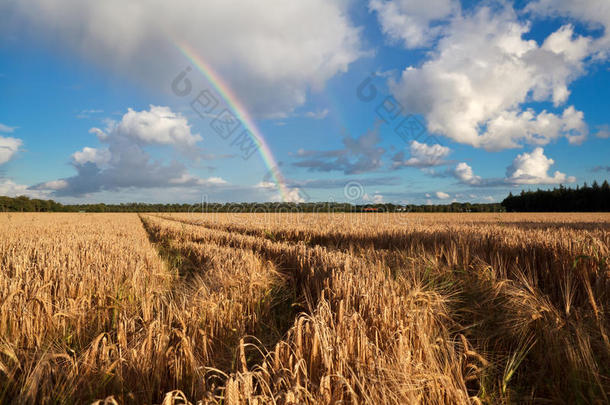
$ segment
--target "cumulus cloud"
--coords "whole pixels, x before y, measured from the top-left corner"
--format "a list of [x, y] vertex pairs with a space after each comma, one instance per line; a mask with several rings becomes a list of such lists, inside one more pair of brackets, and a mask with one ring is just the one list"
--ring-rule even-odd
[[346, 135], [342, 140], [344, 147], [340, 149], [326, 151], [306, 150], [302, 149], [296, 152], [296, 156], [299, 161], [292, 164], [297, 167], [306, 168], [311, 171], [329, 172], [332, 171], [342, 171], [346, 174], [358, 174], [373, 171], [378, 169], [382, 166], [382, 162], [381, 158], [385, 152], [385, 149], [379, 146], [381, 139], [379, 132], [379, 123], [372, 129], [357, 138]]
[[185, 117], [179, 113], [173, 113], [169, 107], [151, 105], [148, 111], [135, 111], [130, 108], [119, 123], [113, 122], [109, 123], [108, 127], [105, 132], [97, 128], [93, 128], [90, 132], [94, 133], [102, 140], [112, 136], [124, 136], [141, 143], [148, 144], [173, 145], [184, 147], [191, 147], [203, 139], [200, 135], [191, 133], [191, 127]]
[[211, 184], [227, 184], [227, 181], [221, 178], [222, 177], [213, 176], [208, 178], [207, 177], [206, 181]]
[[548, 158], [544, 155], [544, 151], [541, 147], [537, 147], [530, 153], [524, 153], [517, 155], [512, 164], [508, 167], [506, 172], [507, 182], [515, 184], [548, 184], [571, 183], [576, 181], [575, 177], [566, 175], [558, 171], [554, 172], [553, 176], [548, 176], [548, 171], [554, 163], [553, 159]]
[[[20, 196], [27, 196], [33, 198], [44, 198], [48, 194], [41, 190], [30, 190], [28, 186], [19, 184], [10, 179], [6, 179], [0, 178], [0, 196], [7, 196], [11, 197]], [[17, 138], [0, 136], [0, 165], [3, 165], [13, 158], [19, 151], [22, 145], [22, 140]], [[0, 132], [13, 132], [15, 128], [0, 124]]]
[[0, 196], [6, 196], [10, 197], [25, 196], [32, 198], [38, 198], [43, 199], [48, 198], [48, 192], [44, 190], [34, 190], [30, 188], [26, 185], [22, 185], [14, 182], [13, 180], [7, 179], [0, 179]]
[[369, 5], [369, 10], [376, 13], [382, 32], [392, 40], [401, 41], [406, 48], [417, 48], [429, 46], [442, 30], [440, 23], [459, 11], [460, 5], [459, 1], [453, 0], [370, 0]]
[[[278, 192], [273, 194], [269, 197], [269, 200], [275, 202], [286, 202], [301, 203], [306, 202], [306, 194], [298, 187], [291, 186], [286, 188], [286, 192], [282, 195], [282, 194]], [[275, 182], [263, 181], [256, 184], [254, 188], [267, 191], [272, 191], [277, 190], [277, 186]]]
[[274, 182], [268, 181], [262, 181], [258, 183], [254, 186], [257, 188], [268, 190], [273, 189], [276, 187]]
[[544, 16], [552, 15], [570, 17], [585, 22], [592, 28], [603, 28], [604, 33], [593, 42], [592, 46], [597, 58], [606, 59], [610, 54], [610, 3], [606, 0], [537, 0], [528, 4], [526, 10], [533, 13]]
[[410, 148], [409, 146], [411, 157], [405, 160], [403, 152], [400, 152], [393, 157], [393, 162], [392, 167], [395, 169], [401, 167], [413, 167], [424, 168], [442, 165], [447, 163], [444, 159], [450, 154], [450, 148], [438, 144], [430, 145], [424, 143], [420, 143], [416, 141], [411, 141]]
[[107, 149], [98, 149], [89, 147], [85, 147], [80, 151], [75, 152], [72, 156], [72, 160], [74, 164], [79, 165], [83, 165], [89, 162], [93, 163], [98, 167], [103, 165], [109, 162], [111, 158], [111, 152]]
[[465, 184], [473, 185], [477, 185], [481, 184], [482, 180], [480, 176], [475, 175], [472, 168], [465, 162], [460, 162], [456, 167], [453, 172], [454, 176], [461, 182]]
[[512, 111], [505, 111], [487, 122], [486, 143], [486, 148], [494, 150], [516, 147], [520, 145], [515, 141], [522, 138], [531, 144], [545, 145], [551, 140], [564, 135], [571, 144], [579, 144], [583, 142], [588, 132], [583, 113], [570, 106], [563, 111], [562, 115], [557, 115], [543, 111], [537, 114], [531, 109], [522, 112]]
[[446, 174], [453, 175], [461, 184], [479, 187], [494, 187], [523, 184], [548, 184], [571, 183], [575, 182], [576, 178], [557, 171], [551, 176], [547, 173], [555, 161], [545, 156], [543, 148], [537, 147], [530, 153], [525, 152], [516, 156], [511, 165], [506, 168], [506, 178], [483, 178], [475, 174], [473, 170], [467, 163], [463, 162], [459, 163], [452, 171], [448, 170]]
[[450, 197], [450, 195], [446, 193], [441, 191], [437, 191], [435, 194], [438, 199], [449, 199]]
[[278, 200], [280, 201], [297, 203], [301, 203], [306, 202], [302, 192], [299, 188], [292, 188], [288, 190], [287, 190], [286, 194]]
[[188, 44], [192, 51], [203, 58], [217, 72], [221, 72], [225, 80], [253, 115], [283, 117], [305, 102], [309, 90], [321, 89], [328, 79], [347, 70], [348, 65], [367, 53], [362, 51], [360, 41], [360, 29], [349, 20], [346, 1], [304, 0], [279, 1], [271, 0], [250, 1], [232, 0], [183, 0], [171, 2], [159, 0], [133, 0], [127, 4], [121, 0], [7, 0], [0, 5], [0, 27], [5, 26], [13, 32], [31, 31], [40, 38], [53, 38], [53, 46], [60, 46], [77, 52], [89, 59], [122, 73], [126, 72], [135, 78], [164, 91], [169, 88], [169, 81], [189, 63], [177, 49], [177, 44]]
[[15, 156], [22, 144], [22, 142], [20, 139], [11, 137], [4, 137], [0, 136], [0, 165], [5, 163]]
[[574, 35], [573, 26], [565, 25], [547, 37], [541, 45], [523, 38], [530, 28], [528, 23], [520, 22], [512, 8], [506, 4], [499, 12], [483, 6], [472, 14], [453, 18], [429, 59], [421, 67], [405, 69], [398, 81], [389, 83], [393, 93], [408, 111], [424, 115], [430, 132], [442, 134], [458, 142], [491, 150], [519, 147], [524, 143], [543, 145], [560, 137], [566, 137], [573, 143], [581, 142], [588, 132], [583, 113], [568, 105], [560, 114], [544, 111], [538, 113], [531, 109], [524, 109], [525, 103], [551, 101], [558, 108], [565, 104], [570, 94], [569, 85], [584, 72], [584, 62], [591, 51], [591, 38]]
[[367, 194], [369, 193], [365, 193], [362, 197], [363, 202], [367, 203], [376, 204], [382, 204], [384, 201], [384, 196], [378, 193], [371, 195]]
[[119, 122], [109, 121], [106, 129], [92, 128], [89, 132], [96, 135], [99, 141], [107, 146], [101, 148], [85, 147], [72, 155], [71, 163], [77, 172], [76, 176], [52, 181], [33, 186], [32, 190], [51, 190], [55, 196], [82, 196], [101, 191], [114, 191], [130, 188], [190, 187], [195, 186], [217, 187], [225, 184], [224, 180], [218, 177], [204, 179], [190, 175], [183, 164], [177, 161], [166, 163], [152, 159], [145, 149], [149, 145], [162, 145], [183, 153], [186, 148], [193, 149], [195, 143], [201, 139], [200, 135], [192, 134], [186, 118], [173, 112], [167, 107], [150, 106], [149, 111], [136, 111], [129, 109]]

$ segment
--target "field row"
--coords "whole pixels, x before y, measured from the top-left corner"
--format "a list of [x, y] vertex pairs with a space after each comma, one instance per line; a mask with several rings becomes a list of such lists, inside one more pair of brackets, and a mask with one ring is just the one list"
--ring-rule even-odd
[[[317, 251], [321, 257], [337, 257], [338, 262], [358, 259], [366, 268], [356, 279], [366, 278], [374, 268], [384, 279], [391, 278], [399, 283], [390, 288], [392, 295], [401, 292], [400, 284], [408, 291], [413, 290], [413, 282], [447, 299], [449, 313], [444, 325], [454, 325], [450, 339], [462, 344], [463, 332], [478, 350], [496, 363], [485, 371], [492, 374], [493, 368], [504, 364], [503, 376], [495, 375], [500, 389], [480, 386], [494, 383], [490, 376], [468, 380], [479, 389], [477, 393], [485, 392], [497, 401], [510, 391], [510, 379], [518, 386], [528, 380], [527, 389], [535, 388], [536, 395], [547, 396], [557, 400], [558, 388], [567, 384], [584, 389], [583, 384], [597, 386], [594, 396], [607, 393], [607, 362], [609, 350], [604, 305], [608, 300], [608, 233], [603, 230], [588, 231], [552, 227], [548, 229], [532, 230], [507, 229], [491, 224], [485, 227], [457, 224], [447, 226], [384, 230], [366, 228], [328, 234], [281, 228], [228, 224], [217, 220], [211, 223], [197, 216], [172, 215], [166, 218], [165, 228], [171, 227], [170, 219], [181, 223], [179, 231], [176, 223], [172, 232], [202, 243], [218, 243], [236, 248], [252, 249], [300, 274], [304, 269], [296, 267], [287, 258], [305, 257], [311, 251]], [[528, 351], [522, 370], [528, 367], [532, 369], [515, 373], [505, 367], [515, 367], [519, 354]], [[571, 364], [574, 373], [590, 377], [575, 381], [565, 378], [565, 364]], [[360, 294], [384, 296], [368, 281]], [[545, 370], [545, 376], [535, 375], [551, 363], [556, 368]], [[335, 264], [336, 273], [354, 272]], [[328, 284], [327, 299], [335, 293], [333, 284]], [[538, 388], [530, 385], [534, 378], [543, 382]], [[313, 262], [306, 268], [326, 269]], [[286, 252], [296, 248], [302, 250], [292, 255]], [[324, 279], [329, 274], [322, 271], [317, 274]], [[585, 346], [579, 339], [588, 339]], [[473, 388], [463, 392], [473, 394]], [[490, 349], [490, 342], [497, 346]], [[517, 377], [524, 379], [514, 382]]]
[[[293, 318], [286, 336], [272, 347], [267, 347], [271, 352], [260, 362], [236, 372], [231, 378], [239, 382], [236, 394], [243, 400], [251, 400], [253, 395], [264, 403], [274, 400], [284, 403], [333, 403], [337, 401], [403, 403], [407, 402], [470, 403], [466, 378], [475, 376], [476, 362], [484, 361], [474, 352], [464, 355], [469, 349], [463, 337], [456, 341], [448, 333], [446, 299], [437, 292], [426, 289], [417, 274], [410, 274], [408, 278], [391, 276], [388, 268], [378, 261], [368, 260], [318, 246], [310, 247], [300, 243], [292, 244], [216, 230], [147, 216], [143, 221], [156, 237], [181, 243], [196, 243], [203, 247], [217, 245], [254, 252], [264, 260], [273, 263], [293, 298], [292, 306], [303, 311]], [[186, 256], [195, 254], [195, 249], [180, 252]], [[254, 381], [254, 390], [250, 391], [250, 380]], [[474, 367], [467, 367], [469, 360]]]
[[591, 214], [567, 217], [568, 227], [548, 217], [458, 217], [439, 216], [436, 223], [426, 216], [405, 226], [396, 221], [355, 223], [352, 218], [305, 215], [294, 225], [294, 213], [276, 216], [273, 225], [252, 214], [235, 221], [234, 215], [168, 214], [26, 214], [1, 217], [0, 266], [0, 402], [47, 403], [84, 403], [103, 398], [121, 403], [180, 403], [182, 397], [205, 404], [456, 403], [591, 403], [607, 401], [610, 390], [610, 348], [607, 304], [610, 300], [609, 233], [607, 219]]

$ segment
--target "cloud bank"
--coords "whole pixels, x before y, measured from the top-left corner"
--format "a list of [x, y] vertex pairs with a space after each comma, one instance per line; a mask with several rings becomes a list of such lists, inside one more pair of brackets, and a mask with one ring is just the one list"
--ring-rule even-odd
[[[592, 52], [592, 38], [575, 35], [572, 25], [565, 25], [548, 36], [542, 44], [523, 38], [530, 30], [529, 23], [520, 21], [516, 13], [508, 4], [498, 11], [484, 6], [470, 14], [458, 15], [452, 19], [431, 55], [420, 67], [406, 67], [398, 81], [389, 82], [393, 93], [409, 112], [423, 114], [430, 132], [444, 135], [457, 142], [491, 150], [520, 147], [524, 144], [545, 145], [553, 140], [564, 137], [574, 144], [582, 142], [589, 132], [582, 113], [573, 106], [564, 106], [570, 94], [569, 85], [585, 71], [585, 62]], [[559, 112], [536, 111], [527, 104], [550, 101]]]
[[35, 185], [34, 190], [46, 190], [59, 197], [72, 196], [82, 196], [102, 191], [115, 191], [124, 189], [201, 186], [213, 188], [221, 186], [226, 183], [222, 178], [216, 177], [205, 179], [190, 175], [183, 164], [175, 160], [167, 163], [153, 159], [146, 150], [146, 146], [159, 145], [171, 148], [179, 152], [186, 153], [194, 148], [196, 143], [202, 140], [201, 135], [193, 134], [186, 118], [167, 107], [150, 105], [149, 110], [137, 111], [129, 109], [118, 122], [109, 121], [106, 129], [92, 128], [91, 131], [105, 147], [101, 148], [86, 147], [72, 154], [71, 164], [78, 173], [74, 176]]
[[226, 80], [251, 113], [260, 116], [282, 117], [305, 103], [308, 90], [322, 88], [328, 79], [347, 70], [349, 64], [366, 54], [361, 50], [360, 31], [348, 18], [346, 1], [304, 0], [279, 1], [269, 0], [250, 1], [228, 0], [180, 0], [171, 2], [159, 0], [133, 0], [126, 3], [121, 0], [6, 0], [0, 6], [0, 24], [15, 32], [28, 32], [37, 37], [49, 40], [50, 45], [76, 52], [93, 61], [122, 73], [127, 71], [131, 76], [157, 89], [167, 91], [171, 79], [189, 63], [173, 44], [186, 44]]

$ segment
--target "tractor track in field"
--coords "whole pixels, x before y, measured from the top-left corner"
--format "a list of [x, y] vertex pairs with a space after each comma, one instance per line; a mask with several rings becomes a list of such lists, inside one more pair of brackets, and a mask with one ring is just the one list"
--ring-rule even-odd
[[204, 245], [210, 243], [235, 249], [250, 250], [262, 258], [275, 264], [280, 273], [287, 278], [295, 291], [304, 291], [303, 303], [307, 303], [308, 310], [314, 308], [318, 297], [325, 283], [333, 271], [343, 271], [355, 264], [366, 265], [361, 260], [340, 251], [329, 250], [322, 246], [308, 246], [302, 243], [294, 243], [276, 242], [263, 238], [224, 231], [156, 216], [151, 217], [156, 218], [186, 227], [180, 238]]
[[[533, 269], [538, 268], [563, 271], [574, 268], [576, 262], [586, 262], [591, 266], [598, 266], [609, 258], [583, 256], [578, 250], [546, 243], [535, 238], [529, 241], [525, 247], [518, 243], [508, 244], [506, 235], [498, 235], [497, 231], [460, 233], [458, 229], [450, 228], [431, 231], [423, 230], [383, 231], [371, 234], [365, 234], [334, 232], [312, 232], [308, 234], [303, 231], [294, 232], [282, 230], [254, 229], [245, 225], [201, 223], [162, 215], [154, 215], [166, 220], [224, 233], [225, 243], [232, 245], [231, 239], [238, 235], [293, 246], [304, 246], [310, 248], [322, 248], [329, 252], [337, 252], [351, 258], [374, 264], [380, 262], [392, 268], [409, 262], [409, 258], [423, 254], [433, 257], [442, 263], [463, 269], [468, 269], [486, 263], [491, 266], [504, 265], [498, 258], [503, 257], [513, 258], [510, 266], [517, 274], [524, 265]], [[598, 241], [608, 244], [607, 235], [601, 230]], [[405, 260], [395, 262], [401, 254]], [[512, 232], [510, 228], [504, 228], [507, 234]]]
[[[284, 273], [280, 272], [282, 277], [274, 278], [274, 282], [268, 286], [264, 299], [265, 309], [258, 313], [243, 315], [253, 319], [253, 323], [240, 335], [227, 329], [220, 339], [215, 339], [215, 350], [220, 361], [214, 366], [227, 375], [233, 372], [240, 360], [241, 350], [245, 353], [249, 369], [258, 366], [263, 362], [263, 353], [272, 350], [278, 342], [282, 341], [301, 313], [307, 311], [303, 298], [298, 292], [297, 285]], [[152, 223], [146, 216], [140, 215], [140, 219], [150, 241], [154, 245], [162, 259], [169, 267], [177, 270], [178, 279], [174, 290], [186, 295], [186, 300], [191, 300], [202, 291], [195, 289], [190, 285], [198, 278], [205, 278], [206, 273], [219, 268], [241, 267], [233, 260], [229, 263], [224, 262], [226, 258], [223, 254], [233, 253], [233, 257], [239, 257], [241, 252], [244, 256], [253, 255], [261, 260], [261, 267], [274, 268], [264, 261], [272, 262], [252, 249], [218, 243], [213, 240], [206, 240], [183, 238], [173, 238], [168, 234], [163, 233], [163, 225]], [[223, 284], [223, 279], [211, 280], [211, 284]], [[214, 291], [215, 286], [207, 284], [205, 291]], [[253, 343], [254, 346], [243, 345], [244, 341]], [[216, 376], [222, 379], [225, 376]]]

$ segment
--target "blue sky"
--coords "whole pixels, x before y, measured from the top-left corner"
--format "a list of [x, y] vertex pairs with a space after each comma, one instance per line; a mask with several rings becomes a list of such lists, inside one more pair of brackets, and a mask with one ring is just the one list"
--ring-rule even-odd
[[[0, 9], [0, 194], [50, 198], [64, 202], [121, 202], [266, 201], [270, 200], [429, 203], [501, 201], [509, 191], [602, 181], [609, 176], [610, 126], [610, 5], [606, 0], [509, 2], [460, 2], [456, 0], [393, 0], [347, 1], [297, 0], [287, 3], [270, 0], [256, 2], [180, 0], [169, 5], [159, 1], [135, 1], [127, 10], [121, 1], [9, 0]], [[176, 44], [186, 44], [221, 77], [258, 126], [279, 167], [269, 168], [259, 151], [241, 151], [230, 139], [223, 139], [210, 125], [221, 107], [203, 118], [192, 109], [192, 96], [174, 95], [171, 83], [186, 66], [194, 94], [206, 89], [217, 96], [221, 106], [228, 107], [231, 100], [223, 100], [217, 89], [178, 49]], [[275, 179], [283, 183], [281, 194]]]

